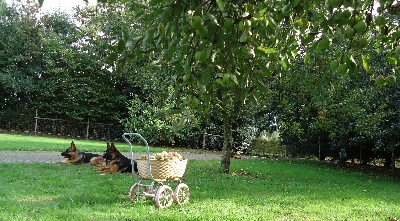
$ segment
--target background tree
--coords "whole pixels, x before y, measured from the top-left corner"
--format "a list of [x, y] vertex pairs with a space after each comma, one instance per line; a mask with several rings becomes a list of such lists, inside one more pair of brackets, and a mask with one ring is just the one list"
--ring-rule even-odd
[[77, 16], [74, 21], [69, 15], [57, 11], [51, 14], [45, 13], [39, 13], [37, 4], [32, 1], [23, 2], [17, 2], [9, 7], [3, 7], [1, 13], [1, 41], [0, 56], [2, 57], [0, 65], [1, 105], [1, 110], [14, 114], [19, 113], [33, 113], [36, 109], [42, 117], [58, 118], [68, 120], [75, 120], [114, 124], [127, 115], [126, 101], [130, 92], [126, 89], [127, 81], [117, 79], [117, 76], [112, 74], [111, 67], [106, 65], [106, 54], [104, 50], [110, 43], [109, 35], [104, 34], [102, 39], [98, 40], [100, 31], [99, 26], [94, 26], [97, 17], [93, 17], [93, 23], [84, 24], [85, 18]]
[[[368, 29], [379, 29], [373, 37], [381, 44], [375, 44], [375, 48], [384, 48], [388, 53], [387, 57], [393, 64], [397, 64], [397, 59], [394, 55], [398, 40], [398, 23], [397, 18], [398, 6], [391, 1], [344, 1], [315, 1], [311, 2], [289, 1], [237, 1], [233, 3], [222, 1], [209, 2], [205, 1], [167, 1], [153, 0], [148, 3], [136, 2], [130, 8], [135, 10], [135, 23], [130, 23], [135, 27], [139, 26], [149, 28], [132, 40], [134, 47], [128, 47], [122, 54], [124, 59], [130, 56], [133, 60], [138, 52], [152, 55], [160, 62], [167, 62], [170, 69], [174, 71], [174, 97], [176, 108], [183, 110], [187, 108], [202, 110], [205, 114], [212, 108], [217, 108], [224, 123], [224, 154], [222, 165], [224, 172], [229, 172], [230, 154], [232, 147], [232, 122], [236, 120], [241, 112], [257, 105], [258, 101], [269, 97], [273, 89], [272, 85], [278, 80], [282, 73], [290, 68], [291, 64], [299, 54], [306, 53], [310, 54], [332, 49], [340, 50], [335, 70], [342, 74], [354, 73], [360, 67], [369, 70], [367, 51], [363, 50], [372, 38]], [[342, 48], [330, 47], [332, 43]], [[372, 13], [375, 7], [378, 15]], [[119, 42], [129, 42], [126, 38]], [[311, 50], [304, 50], [303, 45]]]
[[2, 7], [0, 23], [1, 27], [0, 30], [0, 73], [1, 103], [1, 108], [5, 108], [13, 112], [22, 112], [31, 106], [31, 102], [34, 97], [34, 92], [36, 91], [35, 80], [37, 72], [41, 71], [40, 65], [42, 62], [40, 50], [40, 44], [41, 40], [40, 31], [37, 27], [38, 19], [34, 16], [39, 8], [29, 4], [33, 3], [28, 1], [29, 5], [19, 5], [19, 7]]

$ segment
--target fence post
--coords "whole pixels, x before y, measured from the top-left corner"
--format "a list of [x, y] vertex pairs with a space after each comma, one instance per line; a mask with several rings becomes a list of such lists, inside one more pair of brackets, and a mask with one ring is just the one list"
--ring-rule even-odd
[[86, 132], [86, 139], [89, 139], [89, 132], [90, 122], [88, 117]]
[[34, 130], [35, 132], [34, 131], [35, 136], [37, 133], [38, 119], [38, 111], [36, 108], [35, 118], [34, 116], [35, 120], [35, 125]]
[[202, 145], [202, 149], [206, 149], [206, 140], [207, 132], [205, 128], [203, 131]]

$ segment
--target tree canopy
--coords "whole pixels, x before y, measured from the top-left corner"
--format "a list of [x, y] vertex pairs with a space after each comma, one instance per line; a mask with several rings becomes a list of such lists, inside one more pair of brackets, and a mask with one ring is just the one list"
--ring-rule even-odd
[[104, 28], [98, 29], [101, 20], [96, 22], [97, 26], [93, 24], [99, 16], [93, 14], [91, 19], [93, 23], [79, 26], [77, 22], [84, 22], [83, 14], [93, 12], [88, 9], [76, 15], [75, 20], [71, 19], [70, 15], [61, 12], [47, 13], [39, 13], [37, 4], [31, 1], [24, 3], [16, 2], [16, 5], [2, 8], [0, 12], [0, 58], [0, 93], [2, 98], [0, 102], [1, 110], [22, 113], [33, 113], [37, 109], [40, 116], [61, 119], [115, 124], [127, 113], [125, 103], [130, 92], [125, 92], [124, 80], [119, 79], [110, 71], [110, 67], [104, 62], [106, 54], [103, 49], [109, 44], [108, 33], [104, 34], [102, 39], [96, 35]]
[[365, 78], [377, 77], [381, 73], [371, 65], [371, 50], [384, 54], [386, 62], [391, 66], [391, 73], [377, 78], [377, 85], [394, 84], [395, 79], [393, 75], [398, 69], [399, 18], [400, 4], [395, 1], [360, 1], [356, 0], [300, 1], [200, 1], [182, 0], [178, 1], [153, 0], [126, 2], [127, 9], [134, 12], [130, 28], [143, 31], [134, 33], [133, 37], [120, 38], [118, 44], [124, 49], [114, 50], [113, 57], [121, 64], [141, 58], [145, 55], [149, 56], [158, 64], [165, 64], [173, 72], [174, 90], [170, 97], [176, 103], [171, 112], [179, 112], [189, 109], [199, 110], [208, 114], [210, 109], [217, 108], [224, 123], [224, 156], [221, 164], [225, 172], [229, 172], [229, 160], [232, 148], [232, 123], [243, 113], [257, 107], [279, 90], [278, 83], [283, 80], [282, 75], [291, 71], [299, 57], [307, 65], [313, 55], [326, 52], [332, 57], [324, 60], [336, 74], [345, 76], [366, 72]]
[[[211, 118], [222, 120], [224, 138], [222, 166], [225, 173], [229, 172], [230, 160], [236, 129], [243, 127], [246, 122], [266, 121], [253, 118], [276, 118], [285, 144], [298, 153], [313, 153], [317, 144], [320, 157], [327, 151], [321, 144], [332, 147], [344, 159], [352, 154], [349, 147], [367, 146], [369, 150], [390, 150], [394, 153], [400, 142], [392, 137], [399, 131], [398, 102], [399, 45], [400, 35], [399, 21], [400, 5], [398, 1], [325, 0], [321, 1], [213, 1], [169, 0], [127, 1], [101, 0], [96, 8], [78, 11], [76, 16], [83, 25], [79, 28], [58, 16], [43, 18], [38, 29], [25, 24], [36, 25], [35, 18], [27, 19], [7, 15], [3, 17], [21, 23], [3, 22], [3, 33], [23, 33], [19, 38], [6, 38], [2, 41], [16, 48], [11, 51], [2, 50], [0, 55], [7, 61], [1, 70], [4, 74], [1, 80], [6, 103], [15, 102], [22, 107], [35, 104], [47, 109], [58, 109], [47, 102], [34, 104], [37, 96], [47, 101], [57, 99], [82, 104], [86, 109], [99, 103], [108, 104], [132, 98], [128, 108], [130, 113], [137, 114], [144, 108], [146, 115], [156, 109], [160, 111], [156, 116], [173, 121], [174, 128], [182, 128], [184, 123], [197, 121], [206, 122]], [[99, 111], [81, 114], [86, 117], [101, 116], [109, 111]], [[79, 110], [61, 103], [56, 105], [60, 109]], [[126, 119], [128, 125], [138, 125], [136, 119]], [[157, 129], [159, 121], [151, 119]], [[62, 90], [65, 85], [71, 90]], [[144, 115], [143, 122], [150, 118]], [[101, 94], [115, 94], [109, 97]], [[44, 76], [48, 81], [40, 81]], [[158, 107], [153, 109], [148, 103]], [[119, 105], [119, 110], [126, 108]]]

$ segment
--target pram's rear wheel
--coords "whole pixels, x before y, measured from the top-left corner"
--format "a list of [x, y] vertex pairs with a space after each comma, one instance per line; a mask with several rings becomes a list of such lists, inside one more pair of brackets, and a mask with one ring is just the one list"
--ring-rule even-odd
[[129, 193], [129, 197], [131, 201], [135, 203], [137, 200], [138, 202], [138, 200], [140, 196], [140, 192], [138, 183], [135, 183], [131, 188]]
[[180, 183], [176, 188], [173, 194], [173, 198], [176, 203], [180, 205], [184, 204], [188, 202], [190, 197], [190, 192], [189, 188], [186, 184], [182, 183]]
[[159, 187], [156, 194], [155, 198], [156, 204], [159, 208], [165, 208], [171, 206], [173, 202], [173, 196], [172, 198], [173, 193], [172, 189], [168, 185], [164, 185], [160, 187]]
[[150, 194], [152, 193], [151, 189], [146, 190], [148, 189], [147, 188], [143, 186], [139, 186], [138, 182], [137, 184], [136, 182], [131, 188], [129, 193], [129, 197], [131, 201], [135, 203], [139, 198], [142, 199], [146, 199], [146, 196], [144, 194], [146, 191], [149, 195]]

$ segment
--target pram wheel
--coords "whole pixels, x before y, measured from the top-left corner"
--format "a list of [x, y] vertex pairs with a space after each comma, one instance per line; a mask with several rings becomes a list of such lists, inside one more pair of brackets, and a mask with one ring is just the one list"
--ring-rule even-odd
[[159, 208], [165, 208], [171, 206], [173, 202], [173, 196], [172, 198], [173, 193], [172, 189], [168, 185], [164, 185], [160, 187], [159, 187], [156, 194], [155, 198], [156, 204]]
[[129, 193], [129, 197], [131, 201], [135, 203], [139, 198], [140, 196], [140, 192], [138, 186], [139, 186], [138, 183], [135, 183], [131, 188]]
[[173, 198], [175, 202], [179, 205], [181, 205], [187, 203], [189, 201], [190, 193], [189, 187], [185, 184], [184, 183], [180, 183], [176, 188], [173, 194]]

